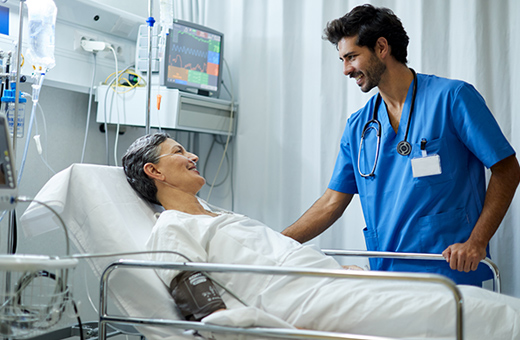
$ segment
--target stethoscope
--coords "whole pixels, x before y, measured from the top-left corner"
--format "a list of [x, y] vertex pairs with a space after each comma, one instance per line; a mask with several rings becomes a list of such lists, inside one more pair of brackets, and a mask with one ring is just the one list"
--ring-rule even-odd
[[[369, 177], [374, 176], [374, 174], [378, 159], [380, 147], [381, 128], [381, 124], [378, 119], [378, 110], [381, 100], [381, 95], [378, 94], [372, 115], [372, 119], [367, 122], [364, 127], [362, 132], [358, 155], [358, 168], [359, 174], [363, 177]], [[361, 151], [365, 135], [370, 129], [375, 129], [377, 136], [377, 142], [376, 153], [372, 170], [367, 174], [363, 173], [360, 168], [360, 163]], [[410, 69], [413, 74], [413, 84], [412, 100], [409, 113], [405, 135], [403, 140], [398, 143], [397, 148], [398, 153], [403, 156], [408, 156], [411, 152], [412, 148], [411, 144], [407, 140], [413, 111], [415, 102], [417, 86], [417, 77], [414, 70]], [[377, 124], [375, 126], [371, 124]]]

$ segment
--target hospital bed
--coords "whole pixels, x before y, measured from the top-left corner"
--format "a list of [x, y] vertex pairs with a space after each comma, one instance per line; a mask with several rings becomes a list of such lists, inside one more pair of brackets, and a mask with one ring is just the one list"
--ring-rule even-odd
[[[66, 223], [72, 241], [80, 253], [75, 257], [86, 259], [96, 276], [101, 277], [99, 338], [104, 339], [106, 335], [106, 324], [134, 324], [148, 339], [183, 339], [187, 336], [184, 330], [189, 329], [204, 332], [234, 334], [242, 332], [254, 337], [263, 334], [273, 338], [300, 339], [304, 338], [329, 339], [384, 339], [380, 337], [287, 329], [252, 328], [246, 329], [187, 322], [182, 320], [168, 291], [154, 272], [152, 268], [213, 271], [251, 271], [282, 275], [297, 275], [339, 277], [351, 279], [362, 278], [404, 280], [430, 280], [446, 286], [454, 294], [453, 307], [458, 314], [455, 333], [458, 339], [462, 339], [462, 301], [460, 292], [451, 280], [434, 274], [391, 273], [315, 270], [296, 268], [282, 269], [275, 267], [262, 267], [223, 265], [203, 263], [158, 263], [149, 261], [147, 255], [135, 254], [145, 250], [144, 244], [155, 222], [155, 214], [162, 211], [161, 207], [151, 205], [139, 198], [127, 183], [122, 168], [94, 165], [76, 164], [54, 176], [42, 189], [34, 199], [44, 201], [55, 209]], [[55, 216], [38, 204], [31, 204], [21, 218], [21, 225], [29, 234], [59, 227], [59, 223]], [[118, 307], [119, 313], [108, 312], [108, 299]], [[166, 325], [174, 327], [175, 331], [164, 329]], [[337, 256], [340, 251], [329, 250]]]

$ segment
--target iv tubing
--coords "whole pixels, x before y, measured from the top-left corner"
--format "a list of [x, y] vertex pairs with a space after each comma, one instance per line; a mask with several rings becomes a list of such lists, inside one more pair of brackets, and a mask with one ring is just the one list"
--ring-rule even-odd
[[17, 183], [20, 185], [21, 180], [24, 169], [26, 159], [31, 138], [33, 124], [34, 122], [36, 109], [38, 102], [39, 94], [43, 81], [45, 74], [41, 73], [39, 77], [36, 78], [38, 84], [32, 84], [33, 90], [32, 101], [33, 103], [31, 112], [30, 121], [27, 133], [25, 146], [18, 175]]

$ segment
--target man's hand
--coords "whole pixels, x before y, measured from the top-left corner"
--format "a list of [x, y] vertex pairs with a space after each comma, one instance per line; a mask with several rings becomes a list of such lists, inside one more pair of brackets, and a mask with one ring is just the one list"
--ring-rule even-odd
[[450, 265], [450, 268], [455, 270], [467, 272], [476, 270], [481, 260], [483, 260], [486, 256], [486, 246], [477, 245], [473, 244], [469, 241], [463, 243], [458, 243], [451, 245], [443, 251], [442, 255]]

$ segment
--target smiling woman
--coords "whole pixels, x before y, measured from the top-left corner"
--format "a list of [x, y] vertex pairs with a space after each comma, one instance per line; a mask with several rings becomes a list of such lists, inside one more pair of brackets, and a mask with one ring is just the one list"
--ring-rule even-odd
[[183, 146], [164, 133], [157, 133], [139, 138], [131, 145], [123, 157], [123, 166], [130, 185], [145, 199], [155, 204], [159, 204], [168, 210], [177, 210], [192, 214], [212, 214], [201, 206], [196, 195], [205, 183], [205, 179], [200, 174], [196, 166], [199, 157], [185, 150]]

